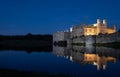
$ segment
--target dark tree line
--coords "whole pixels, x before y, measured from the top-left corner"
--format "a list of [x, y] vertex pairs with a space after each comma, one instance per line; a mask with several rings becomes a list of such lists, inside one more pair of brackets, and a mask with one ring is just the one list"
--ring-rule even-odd
[[120, 34], [120, 29], [118, 31]]
[[43, 35], [39, 34], [40, 35], [34, 35], [30, 33], [26, 34], [28, 35], [22, 35], [8, 36], [0, 35], [0, 39], [1, 41], [4, 40], [41, 40], [48, 41], [52, 41], [52, 37], [53, 39], [52, 35], [48, 35], [50, 34]]

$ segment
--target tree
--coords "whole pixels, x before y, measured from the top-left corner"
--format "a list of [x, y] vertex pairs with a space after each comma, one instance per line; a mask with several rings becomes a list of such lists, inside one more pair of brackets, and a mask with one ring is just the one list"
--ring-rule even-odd
[[118, 31], [120, 34], [120, 29]]
[[29, 33], [25, 36], [33, 36], [31, 35], [33, 34]]

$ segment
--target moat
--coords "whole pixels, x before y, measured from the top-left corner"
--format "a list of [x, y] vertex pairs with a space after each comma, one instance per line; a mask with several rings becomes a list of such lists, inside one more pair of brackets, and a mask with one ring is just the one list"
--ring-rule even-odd
[[[118, 71], [120, 71], [120, 49], [116, 49], [103, 47], [99, 47], [87, 46], [88, 47], [80, 46], [69, 46], [65, 47], [53, 46], [53, 50], [48, 52], [40, 51], [42, 52], [34, 51], [29, 53], [23, 50], [0, 50], [0, 70], [3, 69], [21, 71], [32, 72], [30, 71], [41, 73], [46, 73], [52, 75], [60, 75], [64, 76], [64, 75], [76, 77], [81, 77], [79, 76], [87, 77], [91, 76], [92, 77], [98, 77], [96, 76], [102, 77], [106, 77], [110, 76], [115, 77], [119, 77], [120, 75]], [[2, 74], [1, 72], [0, 75]]]

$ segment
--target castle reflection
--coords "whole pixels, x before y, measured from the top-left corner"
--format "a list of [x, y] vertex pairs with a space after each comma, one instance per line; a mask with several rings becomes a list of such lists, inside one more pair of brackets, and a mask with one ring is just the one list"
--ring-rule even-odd
[[53, 46], [53, 54], [57, 55], [59, 57], [63, 57], [67, 59], [71, 59], [69, 60], [75, 63], [80, 63], [85, 65], [90, 64], [94, 65], [95, 67], [96, 65], [97, 70], [104, 69], [104, 70], [109, 67], [107, 66], [109, 62], [111, 62], [116, 63], [116, 59], [119, 58], [120, 58], [120, 52], [119, 52], [120, 50], [117, 50], [112, 48], [100, 47], [86, 46], [87, 47], [81, 46], [70, 46], [72, 45], [65, 47]]

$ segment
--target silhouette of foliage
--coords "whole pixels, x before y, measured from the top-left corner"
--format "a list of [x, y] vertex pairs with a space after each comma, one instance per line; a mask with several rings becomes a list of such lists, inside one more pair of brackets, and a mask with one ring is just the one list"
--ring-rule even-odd
[[118, 31], [120, 34], [120, 29]]
[[[0, 35], [0, 49], [11, 49], [24, 50], [28, 50], [28, 49], [32, 51], [33, 50], [52, 50], [52, 42], [53, 44], [52, 39], [53, 38], [52, 35], [34, 35], [30, 33], [26, 34], [28, 35], [20, 36], [21, 35], [17, 36], [19, 35], [13, 36], [6, 36]], [[49, 48], [46, 48], [47, 47]]]
[[39, 40], [48, 41], [52, 41], [52, 35], [33, 35], [30, 33], [26, 34], [28, 35], [22, 36], [23, 35], [19, 36], [21, 35], [11, 36], [6, 36], [0, 35], [0, 41], [7, 40]]
[[31, 35], [33, 34], [29, 33], [25, 36], [33, 36]]

